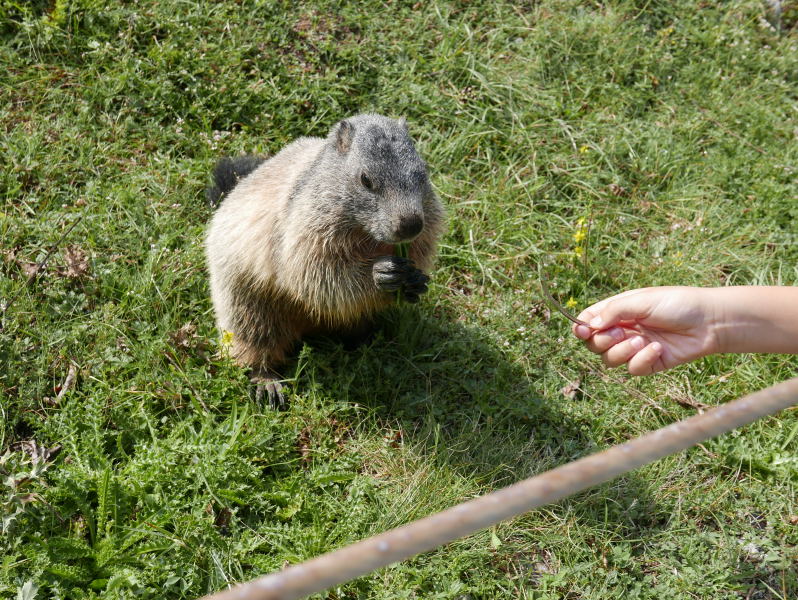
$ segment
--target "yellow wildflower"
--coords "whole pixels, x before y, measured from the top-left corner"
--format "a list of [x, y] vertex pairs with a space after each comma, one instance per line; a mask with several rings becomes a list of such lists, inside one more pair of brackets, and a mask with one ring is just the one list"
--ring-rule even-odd
[[566, 301], [565, 305], [567, 308], [572, 310], [576, 308], [578, 304], [576, 300], [571, 296], [567, 302]]
[[578, 258], [582, 257], [584, 253], [584, 248], [581, 246], [575, 246], [573, 251], [575, 256]]
[[233, 332], [224, 329], [222, 336], [221, 341], [223, 347], [228, 348], [232, 345], [234, 336]]

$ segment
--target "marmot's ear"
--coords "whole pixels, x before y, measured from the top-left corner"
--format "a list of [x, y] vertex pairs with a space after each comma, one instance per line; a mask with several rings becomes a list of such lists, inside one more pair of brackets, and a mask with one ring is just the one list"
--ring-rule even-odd
[[340, 154], [345, 154], [350, 150], [354, 136], [354, 126], [349, 121], [343, 120], [338, 125], [335, 135], [335, 145]]

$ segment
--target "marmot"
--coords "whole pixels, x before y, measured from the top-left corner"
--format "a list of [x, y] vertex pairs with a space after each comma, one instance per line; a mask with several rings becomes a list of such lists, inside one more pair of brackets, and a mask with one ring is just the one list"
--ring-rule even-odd
[[[231, 352], [239, 364], [250, 367], [260, 395], [266, 391], [273, 406], [284, 402], [276, 371], [296, 342], [306, 335], [355, 332], [366, 328], [375, 312], [395, 301], [398, 289], [406, 301], [415, 302], [425, 290], [428, 279], [424, 272], [431, 267], [444, 223], [444, 211], [431, 186], [425, 165], [409, 136], [405, 121], [367, 113], [337, 122], [326, 138], [301, 137], [268, 160], [252, 157], [221, 160], [214, 172], [214, 185], [206, 192], [212, 206], [224, 198], [210, 221], [206, 241], [211, 293], [220, 334], [232, 333]], [[395, 244], [409, 242], [407, 259], [394, 256]]]

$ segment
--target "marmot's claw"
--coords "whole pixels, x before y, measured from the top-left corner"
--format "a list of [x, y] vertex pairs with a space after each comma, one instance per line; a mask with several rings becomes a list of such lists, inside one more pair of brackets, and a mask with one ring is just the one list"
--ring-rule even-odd
[[414, 303], [418, 302], [422, 294], [426, 293], [427, 289], [426, 284], [422, 287], [414, 288], [403, 287], [402, 290], [403, 297], [407, 302]]
[[429, 277], [420, 270], [414, 268], [409, 274], [402, 288], [404, 297], [407, 302], [414, 303], [419, 301], [419, 296], [427, 291], [428, 287]]
[[414, 268], [408, 275], [405, 281], [405, 286], [409, 288], [422, 287], [426, 288], [426, 286], [429, 281], [429, 277], [422, 271]]
[[268, 400], [268, 405], [273, 410], [286, 410], [288, 406], [287, 398], [283, 392], [283, 386], [278, 380], [258, 377], [255, 377], [251, 380], [254, 385], [254, 400], [259, 405], [264, 405], [264, 400]]

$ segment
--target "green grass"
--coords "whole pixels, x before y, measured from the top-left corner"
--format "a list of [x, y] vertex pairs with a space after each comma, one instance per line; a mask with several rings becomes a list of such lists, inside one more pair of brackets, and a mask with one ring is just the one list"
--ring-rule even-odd
[[[790, 21], [779, 35], [762, 24], [762, 2], [621, 1], [308, 3], [57, 0], [33, 2], [0, 1], [0, 173], [1, 299], [8, 304], [0, 332], [0, 493], [0, 598], [191, 598], [339, 547], [691, 415], [697, 404], [715, 405], [788, 378], [798, 365], [794, 356], [716, 356], [643, 380], [605, 369], [569, 333], [569, 323], [544, 306], [536, 266], [546, 256], [555, 294], [582, 307], [608, 294], [645, 285], [798, 284], [798, 113], [798, 34]], [[250, 400], [247, 375], [219, 355], [201, 244], [209, 213], [201, 196], [214, 160], [223, 155], [273, 152], [298, 135], [323, 135], [338, 118], [369, 110], [407, 118], [451, 219], [429, 293], [418, 307], [399, 306], [387, 313], [375, 341], [349, 353], [330, 341], [304, 346], [290, 369], [290, 410], [276, 414]], [[328, 598], [783, 599], [798, 597], [798, 413], [787, 411], [569, 499], [334, 589]], [[40, 277], [27, 286], [27, 271], [79, 219]], [[589, 225], [587, 240], [575, 241], [581, 217]], [[571, 398], [559, 390], [575, 380], [580, 390]], [[66, 392], [60, 389], [71, 369], [75, 377]]]

